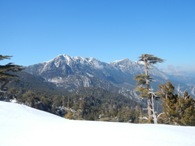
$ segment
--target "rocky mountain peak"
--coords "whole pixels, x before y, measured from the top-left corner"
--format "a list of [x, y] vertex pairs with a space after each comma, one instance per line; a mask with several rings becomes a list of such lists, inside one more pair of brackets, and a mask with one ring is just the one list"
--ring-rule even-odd
[[[94, 58], [76, 57], [72, 57], [68, 55], [63, 54], [58, 56], [52, 60], [47, 62], [29, 66], [26, 69], [27, 72], [36, 75], [38, 75], [45, 79], [46, 81], [54, 83], [55, 85], [72, 91], [81, 87], [97, 87], [104, 88], [107, 90], [118, 90], [121, 92], [127, 92], [134, 90], [135, 82], [134, 77], [138, 74], [144, 73], [144, 67], [143, 63], [132, 61], [126, 58], [121, 60], [115, 61], [109, 64], [98, 60]], [[149, 71], [151, 76], [155, 79], [156, 85], [164, 82], [169, 79], [169, 76], [154, 66], [151, 66]]]
[[71, 65], [72, 65], [73, 61], [72, 57], [71, 57], [67, 55], [63, 54], [64, 55], [60, 55], [53, 59], [51, 62], [53, 62], [57, 68], [64, 64]]

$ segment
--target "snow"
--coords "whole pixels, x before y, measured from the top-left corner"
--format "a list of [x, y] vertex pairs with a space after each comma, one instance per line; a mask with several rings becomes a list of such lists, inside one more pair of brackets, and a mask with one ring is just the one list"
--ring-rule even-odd
[[0, 102], [0, 146], [45, 146], [57, 146], [61, 145], [82, 146], [113, 146], [117, 145], [124, 146], [130, 145], [137, 146], [149, 146], [153, 145], [162, 146], [195, 146], [195, 127], [186, 127], [176, 126], [140, 124], [120, 123], [102, 122], [80, 121], [68, 120], [51, 114], [28, 107], [24, 105], [20, 105], [16, 103], [12, 103]]
[[70, 65], [71, 65], [72, 61], [72, 58], [69, 56], [64, 54], [63, 56], [65, 59], [67, 64]]
[[90, 77], [94, 77], [92, 74], [88, 73], [85, 73]]
[[64, 81], [62, 77], [55, 77], [48, 79], [48, 82], [57, 83], [63, 83], [63, 81]]
[[122, 63], [131, 64], [136, 62], [129, 60], [128, 58], [124, 58], [126, 59], [116, 60], [110, 63], [111, 64], [120, 64]]
[[73, 57], [74, 61], [78, 61], [79, 63], [84, 64], [88, 62], [88, 58], [81, 57], [79, 56], [75, 56], [77, 57]]
[[102, 63], [98, 60], [97, 60], [94, 58], [89, 58], [89, 62], [91, 63], [94, 68], [99, 69], [103, 69], [104, 67]]
[[192, 95], [195, 95], [195, 86], [193, 86], [191, 92]]
[[83, 84], [84, 87], [89, 87], [91, 82], [92, 81], [88, 78], [84, 76], [82, 76]]

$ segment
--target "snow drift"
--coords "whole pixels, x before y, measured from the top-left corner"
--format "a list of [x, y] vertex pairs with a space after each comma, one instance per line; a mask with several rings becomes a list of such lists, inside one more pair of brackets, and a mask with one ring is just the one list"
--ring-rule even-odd
[[188, 127], [174, 126], [162, 125], [136, 124], [122, 123], [100, 122], [83, 121], [79, 121], [67, 120], [51, 114], [28, 107], [24, 105], [20, 105], [15, 103], [0, 102], [0, 146], [57, 146], [62, 145], [79, 146], [115, 146], [113, 145], [122, 146], [130, 145], [135, 146], [149, 146], [153, 145], [164, 146], [195, 146], [195, 127]]

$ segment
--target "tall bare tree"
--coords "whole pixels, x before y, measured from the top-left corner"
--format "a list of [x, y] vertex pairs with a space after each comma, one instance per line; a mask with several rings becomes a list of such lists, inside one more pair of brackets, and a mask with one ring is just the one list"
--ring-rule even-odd
[[147, 99], [147, 106], [148, 114], [148, 118], [147, 118], [150, 123], [154, 122], [154, 102], [153, 97], [154, 99], [154, 94], [152, 94], [150, 90], [151, 86], [150, 88], [150, 83], [152, 80], [152, 79], [149, 74], [149, 69], [150, 65], [158, 63], [162, 63], [164, 60], [155, 56], [154, 56], [150, 54], [143, 54], [139, 57], [139, 61], [143, 62], [145, 67], [145, 74], [140, 74], [135, 77], [136, 81], [137, 79], [137, 83], [139, 86], [138, 85], [137, 89], [141, 94], [142, 97], [146, 97]]

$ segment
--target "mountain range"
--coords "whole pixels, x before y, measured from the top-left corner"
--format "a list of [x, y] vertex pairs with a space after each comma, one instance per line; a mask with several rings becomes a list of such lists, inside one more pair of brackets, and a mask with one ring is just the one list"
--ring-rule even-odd
[[[75, 91], [80, 88], [86, 87], [102, 88], [109, 91], [119, 93], [128, 97], [132, 99], [139, 100], [139, 97], [135, 91], [136, 83], [134, 79], [136, 75], [144, 73], [144, 65], [140, 62], [135, 62], [128, 59], [124, 59], [116, 61], [109, 63], [103, 62], [94, 58], [76, 57], [72, 57], [68, 55], [62, 54], [64, 55], [60, 55], [49, 61], [28, 66], [25, 68], [25, 72], [37, 77], [42, 78], [44, 82], [52, 84], [56, 87], [65, 89], [71, 92]], [[188, 77], [173, 75], [168, 74], [160, 70], [156, 66], [151, 66], [149, 71], [154, 81], [152, 84], [152, 88], [155, 90], [157, 89], [159, 84], [163, 84], [167, 81], [171, 81], [175, 86], [178, 92], [181, 93], [187, 90], [191, 95], [195, 96], [195, 84], [190, 76]]]

